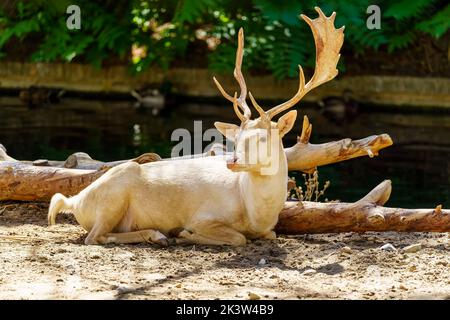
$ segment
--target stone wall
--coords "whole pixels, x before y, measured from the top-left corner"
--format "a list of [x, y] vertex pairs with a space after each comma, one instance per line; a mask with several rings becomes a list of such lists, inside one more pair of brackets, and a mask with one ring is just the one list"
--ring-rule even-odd
[[[174, 89], [177, 93], [190, 96], [215, 97], [220, 95], [212, 80], [213, 74], [207, 69], [173, 69], [166, 71], [159, 69], [152, 69], [133, 77], [125, 66], [116, 66], [103, 69], [97, 69], [89, 65], [74, 64], [1, 62], [0, 67], [0, 89], [14, 89], [28, 87], [32, 85], [47, 87], [62, 88], [68, 90], [87, 92], [118, 93], [125, 93], [148, 84], [159, 84], [165, 79], [173, 83]], [[430, 78], [383, 76], [361, 76], [343, 77], [338, 78], [314, 90], [305, 97], [305, 101], [315, 101], [326, 96], [335, 95], [340, 95], [345, 88], [351, 89], [357, 99], [370, 103], [392, 105], [443, 107], [450, 108], [450, 78]], [[247, 85], [257, 99], [273, 99], [280, 100], [287, 99], [295, 93], [298, 87], [298, 79], [293, 79], [278, 81], [270, 76], [247, 77]], [[225, 88], [232, 94], [238, 87], [231, 75], [222, 75], [218, 74], [217, 77]]]

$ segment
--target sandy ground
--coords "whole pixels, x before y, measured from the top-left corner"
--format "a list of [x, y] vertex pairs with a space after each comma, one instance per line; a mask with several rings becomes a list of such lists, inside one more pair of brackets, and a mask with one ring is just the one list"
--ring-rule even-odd
[[[87, 246], [82, 243], [86, 233], [76, 223], [71, 215], [61, 214], [58, 218], [59, 225], [50, 227], [46, 225], [47, 204], [20, 204], [9, 202], [0, 202], [0, 299], [241, 299], [411, 299], [450, 299], [450, 244], [448, 235], [419, 233], [411, 234], [387, 233], [309, 235], [305, 236], [280, 236], [274, 241], [261, 240], [253, 241], [243, 248], [192, 246], [161, 248], [151, 244], [129, 245]], [[402, 250], [405, 246], [420, 243], [423, 249], [415, 253], [407, 253]], [[386, 251], [379, 248], [389, 242], [397, 251]]]

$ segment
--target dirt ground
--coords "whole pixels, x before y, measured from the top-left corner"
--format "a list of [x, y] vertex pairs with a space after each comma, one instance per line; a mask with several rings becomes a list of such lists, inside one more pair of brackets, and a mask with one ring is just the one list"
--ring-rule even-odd
[[[48, 227], [46, 221], [47, 204], [0, 202], [0, 299], [251, 299], [450, 299], [450, 246], [448, 234], [429, 234], [425, 233], [405, 234], [396, 233], [336, 234], [297, 236], [280, 236], [274, 241], [263, 240], [253, 241], [243, 248], [192, 246], [161, 248], [151, 244], [129, 245], [87, 246], [82, 243], [86, 233], [76, 223], [71, 215], [59, 214], [57, 226]], [[406, 253], [402, 248], [408, 245], [421, 243], [422, 249], [415, 253]], [[389, 242], [397, 251], [386, 251], [379, 248]]]

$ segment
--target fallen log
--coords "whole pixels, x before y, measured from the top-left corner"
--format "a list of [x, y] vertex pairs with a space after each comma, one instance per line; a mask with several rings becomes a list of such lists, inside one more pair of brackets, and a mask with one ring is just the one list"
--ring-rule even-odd
[[0, 161], [0, 200], [39, 201], [48, 201], [56, 193], [62, 193], [68, 196], [75, 195], [101, 176], [109, 169], [117, 164], [132, 161], [139, 163], [145, 163], [153, 161], [157, 161], [161, 159], [157, 154], [148, 153], [140, 156], [134, 159], [114, 162], [104, 163], [99, 167], [96, 161], [91, 162], [83, 156], [84, 162], [80, 167], [93, 169], [73, 169], [62, 167], [37, 166], [21, 161]]
[[37, 167], [17, 161], [4, 161], [0, 163], [0, 200], [38, 201], [48, 201], [54, 193], [61, 192], [70, 195], [74, 195], [86, 187], [106, 172], [106, 170], [100, 170], [96, 171], [92, 170], [75, 169], [71, 169], [51, 167]]
[[80, 152], [72, 154], [66, 161], [51, 161], [43, 159], [32, 161], [19, 161], [7, 155], [5, 147], [0, 144], [0, 200], [39, 201], [47, 201], [51, 199], [52, 195], [58, 192], [71, 196], [78, 193], [102, 175], [109, 169], [115, 166], [129, 161], [133, 161], [141, 164], [161, 160], [161, 158], [156, 153], [146, 153], [134, 159], [109, 162], [103, 162], [92, 159], [88, 154]]
[[103, 162], [92, 159], [88, 154], [80, 152], [72, 154], [66, 161], [51, 161], [43, 159], [32, 161], [20, 161], [8, 156], [4, 147], [0, 143], [0, 200], [37, 201], [48, 201], [57, 192], [70, 196], [77, 194], [91, 183], [101, 176], [109, 169], [120, 164], [131, 161], [141, 164], [161, 160], [160, 156], [154, 153], [145, 153], [134, 159], [109, 162]]
[[282, 234], [312, 234], [316, 233], [363, 232], [373, 231], [382, 232], [390, 231], [403, 232], [450, 232], [450, 210], [443, 210], [439, 204], [435, 209], [408, 209], [383, 207], [390, 195], [392, 189], [390, 180], [385, 180], [376, 187], [363, 198], [355, 203], [328, 203], [287, 201], [280, 214], [278, 223], [276, 227], [276, 232]]

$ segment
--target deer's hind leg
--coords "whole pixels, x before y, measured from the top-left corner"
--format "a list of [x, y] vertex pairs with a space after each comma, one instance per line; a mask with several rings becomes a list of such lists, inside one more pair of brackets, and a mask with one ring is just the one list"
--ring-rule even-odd
[[104, 240], [104, 236], [109, 233], [113, 231], [114, 229], [120, 222], [127, 213], [127, 207], [124, 199], [120, 199], [115, 201], [106, 201], [102, 199], [104, 201], [98, 201], [92, 209], [92, 211], [95, 215], [96, 219], [85, 240], [85, 244], [102, 244]]
[[109, 195], [97, 194], [97, 198], [93, 199], [97, 201], [92, 201], [83, 209], [87, 212], [89, 212], [95, 216], [95, 220], [92, 227], [89, 231], [88, 235], [85, 240], [85, 244], [102, 244], [104, 240], [103, 237], [114, 230], [123, 219], [128, 212], [128, 201], [126, 195], [120, 194], [116, 194], [116, 198], [114, 199]]
[[150, 242], [158, 244], [162, 246], [169, 246], [169, 241], [167, 237], [159, 231], [151, 229], [146, 229], [137, 231], [120, 233], [108, 233], [98, 238], [99, 243], [104, 244], [113, 243], [120, 244], [141, 243]]
[[193, 243], [209, 245], [221, 245], [242, 246], [246, 244], [246, 237], [241, 233], [219, 222], [212, 221], [205, 221], [203, 222], [194, 224], [194, 225], [181, 231], [178, 235], [176, 242], [182, 244], [187, 242], [189, 243]]
[[112, 232], [128, 213], [130, 201], [130, 191], [135, 186], [133, 182], [139, 180], [140, 169], [139, 165], [135, 163], [126, 163], [118, 166], [112, 169], [103, 176], [101, 182], [91, 189], [85, 194], [79, 211], [83, 213], [82, 216], [92, 215], [95, 219], [93, 224], [85, 241], [86, 244], [102, 244], [105, 240], [104, 235]]
[[96, 244], [104, 244], [104, 236], [113, 230], [115, 226], [121, 220], [113, 215], [112, 214], [109, 218], [105, 219], [97, 219], [97, 220], [92, 228], [89, 232], [85, 240], [85, 244], [89, 245]]

